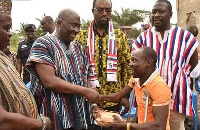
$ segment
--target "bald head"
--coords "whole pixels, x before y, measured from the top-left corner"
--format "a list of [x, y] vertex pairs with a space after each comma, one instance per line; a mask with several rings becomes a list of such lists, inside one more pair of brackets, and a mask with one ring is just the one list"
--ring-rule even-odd
[[73, 10], [71, 9], [65, 9], [61, 10], [58, 16], [58, 19], [66, 19], [66, 20], [72, 17], [79, 18], [80, 18], [79, 14]]
[[154, 49], [150, 47], [146, 46], [142, 47], [141, 47], [137, 50], [133, 51], [131, 55], [132, 55], [133, 57], [134, 53], [138, 53], [141, 57], [139, 57], [143, 59], [141, 60], [146, 60], [151, 59], [152, 62], [154, 67], [156, 66], [157, 59], [157, 55]]
[[45, 16], [42, 21], [48, 21], [53, 22], [53, 18], [50, 16]]
[[57, 27], [56, 31], [56, 35], [59, 39], [63, 41], [67, 44], [71, 44], [69, 43], [74, 40], [75, 36], [79, 33], [80, 29], [80, 18], [79, 14], [74, 11], [75, 10], [68, 9], [65, 9], [61, 10], [58, 16]]
[[156, 69], [157, 55], [155, 51], [150, 47], [140, 47], [139, 49], [132, 51], [131, 56], [130, 66], [132, 70], [132, 74], [134, 78], [140, 78], [141, 81], [146, 81], [149, 77], [155, 70]]
[[143, 54], [146, 59], [151, 59], [153, 62], [154, 66], [156, 66], [157, 59], [157, 55], [154, 49], [150, 47], [146, 46], [145, 47], [141, 47], [142, 51], [143, 49]]
[[49, 32], [51, 34], [54, 32], [55, 28], [54, 22], [51, 16], [45, 16], [41, 22], [40, 21], [43, 31], [45, 32]]
[[190, 26], [186, 29], [191, 32], [196, 38], [198, 34], [198, 30], [197, 26], [193, 25]]

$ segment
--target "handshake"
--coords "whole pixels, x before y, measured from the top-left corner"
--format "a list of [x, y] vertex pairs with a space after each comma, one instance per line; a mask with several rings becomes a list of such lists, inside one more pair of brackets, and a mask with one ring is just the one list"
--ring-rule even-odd
[[86, 88], [86, 90], [83, 95], [86, 99], [87, 101], [91, 103], [95, 103], [99, 104], [101, 101], [101, 97], [104, 95], [99, 94], [98, 90], [94, 87], [88, 87], [90, 88]]
[[[123, 105], [125, 109], [122, 111], [121, 112], [122, 115], [128, 112], [128, 110], [130, 114], [131, 107], [128, 107], [133, 105], [132, 104], [132, 103], [129, 105], [129, 96], [131, 91], [133, 91], [133, 94], [131, 94], [131, 102], [132, 102], [134, 93], [133, 88], [129, 87], [128, 85], [123, 88], [123, 89], [116, 93], [108, 94], [110, 95], [105, 95], [99, 94], [96, 88], [89, 85], [89, 87], [85, 89], [87, 89], [87, 92], [83, 95], [91, 104], [92, 102], [93, 111], [92, 109], [93, 115], [97, 125], [104, 127], [111, 128], [116, 128], [116, 130], [120, 129], [122, 129], [117, 127], [121, 124], [125, 124], [126, 126], [126, 122], [123, 121], [121, 116], [117, 112], [113, 112], [104, 110], [97, 107], [97, 104], [101, 102], [102, 101], [112, 102], [115, 103], [119, 103], [120, 107], [120, 109]], [[133, 85], [133, 87], [135, 83], [134, 81]]]
[[[106, 128], [109, 128], [112, 122], [114, 122], [115, 118], [116, 118], [121, 121], [123, 121], [123, 120], [119, 113], [111, 111], [104, 110], [100, 108], [99, 108], [96, 103], [99, 103], [99, 102], [104, 101], [104, 98], [108, 96], [105, 95], [97, 94], [96, 97], [95, 97], [91, 100], [86, 99], [91, 102], [97, 102], [95, 103], [92, 103], [92, 108], [93, 108], [92, 110], [93, 116], [95, 120], [95, 124]], [[95, 91], [98, 93], [96, 90]]]

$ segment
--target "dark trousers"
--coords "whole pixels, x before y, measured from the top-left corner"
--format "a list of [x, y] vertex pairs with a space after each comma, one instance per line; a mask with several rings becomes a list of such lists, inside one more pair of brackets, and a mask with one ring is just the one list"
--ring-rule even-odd
[[76, 129], [72, 128], [64, 129], [62, 130], [101, 130], [101, 127], [93, 124], [93, 125], [88, 126], [88, 129]]
[[112, 111], [119, 112], [120, 110], [120, 104], [117, 104], [117, 105], [109, 107], [104, 108], [104, 110]]

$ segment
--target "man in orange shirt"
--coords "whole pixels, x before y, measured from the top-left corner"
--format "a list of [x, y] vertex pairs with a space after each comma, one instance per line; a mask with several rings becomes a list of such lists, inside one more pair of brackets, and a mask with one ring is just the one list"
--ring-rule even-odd
[[[114, 116], [114, 122], [109, 126], [111, 130], [116, 130], [121, 129], [119, 130], [142, 129], [160, 129], [164, 130], [165, 129], [169, 130], [169, 119], [170, 111], [171, 93], [170, 89], [167, 85], [163, 80], [156, 69], [157, 56], [155, 51], [152, 48], [148, 47], [142, 47], [137, 50], [133, 51], [131, 55], [131, 63], [132, 73], [133, 77], [129, 80], [129, 85], [124, 88], [120, 92], [108, 95], [102, 95], [101, 98], [102, 100], [114, 102], [119, 102], [121, 98], [125, 97], [134, 88], [137, 103], [138, 111], [138, 123], [140, 124], [132, 123], [128, 123], [121, 121], [118, 117]], [[144, 92], [142, 91], [145, 89], [149, 92], [150, 96], [148, 104], [148, 106], [147, 123], [144, 123], [146, 96]]]

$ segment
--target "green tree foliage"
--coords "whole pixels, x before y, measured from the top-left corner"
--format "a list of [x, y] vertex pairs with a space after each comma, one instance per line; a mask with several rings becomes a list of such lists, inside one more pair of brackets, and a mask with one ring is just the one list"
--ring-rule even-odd
[[141, 31], [136, 28], [134, 28], [130, 30], [129, 33], [129, 37], [127, 38], [135, 38], [133, 39], [137, 38], [138, 35], [139, 37], [140, 32]]
[[112, 21], [117, 23], [120, 26], [130, 26], [139, 22], [145, 21], [143, 20], [148, 17], [150, 13], [149, 11], [141, 10], [133, 10], [135, 9], [131, 10], [130, 8], [125, 9], [121, 8], [122, 13], [120, 13], [115, 10], [113, 12], [111, 16], [112, 17]]
[[25, 32], [24, 29], [26, 25], [25, 23], [20, 23], [20, 30], [16, 30], [16, 31], [12, 33], [11, 41], [10, 46], [10, 50], [15, 51], [13, 52], [17, 52], [18, 44], [26, 38]]
[[[19, 30], [15, 30], [15, 32], [13, 32], [11, 39], [11, 43], [10, 48], [11, 50], [16, 52], [18, 47], [18, 44], [27, 38], [25, 33], [24, 29], [27, 24], [28, 23], [20, 23], [20, 28]], [[36, 29], [36, 37], [39, 37], [45, 35], [45, 34], [42, 29], [41, 26], [41, 25], [37, 28]], [[40, 19], [38, 18], [35, 19], [38, 20], [40, 23], [41, 19], [45, 16], [45, 13], [44, 16]]]
[[[144, 20], [150, 16], [150, 11], [140, 10], [132, 10], [129, 8], [125, 9], [121, 8], [121, 13], [120, 13], [115, 10], [113, 12], [111, 16], [112, 18], [113, 23], [115, 27], [124, 26], [131, 26], [139, 22], [143, 22]], [[140, 31], [135, 28], [134, 28], [130, 30], [127, 31], [129, 32], [126, 32], [128, 37], [126, 38], [136, 38], [139, 34]]]
[[81, 29], [85, 30], [89, 28], [91, 21], [89, 20], [86, 21], [82, 19], [81, 24]]
[[[44, 31], [43, 33], [42, 26], [40, 25], [39, 26], [36, 30], [36, 36], [39, 37], [40, 37], [46, 34]], [[42, 19], [46, 16], [45, 12], [41, 18], [36, 18], [36, 20], [40, 23], [41, 23]]]
[[25, 32], [24, 29], [27, 24], [23, 23], [20, 23], [20, 30], [18, 30], [14, 31], [19, 34], [18, 35], [24, 38], [26, 38]]
[[[113, 22], [114, 27], [117, 28], [120, 26], [131, 26], [139, 22], [145, 21], [144, 20], [144, 19], [149, 17], [150, 16], [150, 12], [149, 11], [141, 10], [132, 10], [128, 8], [126, 9], [121, 8], [121, 13], [120, 13], [115, 10], [112, 13], [111, 18]], [[25, 39], [26, 39], [26, 36], [24, 31], [24, 27], [25, 27], [27, 23], [21, 23], [20, 28], [20, 30], [16, 30], [11, 38], [11, 50], [16, 51], [19, 43]], [[135, 38], [139, 35], [140, 31], [135, 28], [132, 29], [127, 32], [128, 36], [127, 38]], [[81, 23], [82, 27], [80, 28], [84, 29], [88, 29], [90, 25], [91, 20], [82, 20]], [[41, 24], [36, 30], [36, 36], [39, 37], [44, 35], [46, 34], [42, 31]], [[37, 21], [40, 22], [46, 14], [42, 14], [44, 15], [40, 18], [36, 18]], [[56, 25], [56, 21], [55, 19], [55, 23]]]
[[11, 50], [15, 52], [17, 52], [18, 45], [20, 41], [20, 35], [17, 33], [13, 33], [11, 38], [10, 49]]

